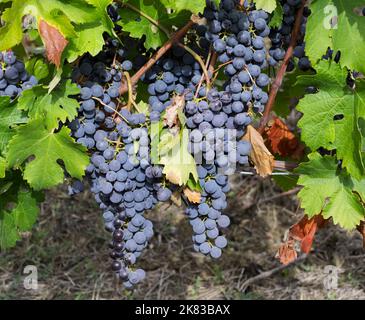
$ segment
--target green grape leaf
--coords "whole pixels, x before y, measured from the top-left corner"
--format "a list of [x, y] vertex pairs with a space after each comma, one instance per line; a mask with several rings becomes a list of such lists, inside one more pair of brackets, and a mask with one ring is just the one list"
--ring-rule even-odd
[[202, 13], [206, 5], [206, 2], [201, 0], [195, 1], [175, 0], [161, 0], [161, 3], [167, 8], [172, 9], [179, 12], [185, 10], [195, 14]]
[[15, 104], [10, 102], [10, 98], [5, 96], [0, 96], [0, 151], [0, 155], [5, 153], [7, 145], [9, 141], [13, 136], [15, 131], [14, 132], [13, 126], [27, 122], [27, 118], [22, 110], [18, 110], [15, 106]]
[[30, 230], [36, 221], [39, 211], [38, 204], [38, 200], [39, 200], [34, 192], [30, 192], [30, 190], [19, 190], [17, 198], [17, 202], [15, 207], [11, 212], [14, 217], [14, 222], [17, 227], [20, 231], [25, 231]]
[[[89, 162], [88, 156], [85, 154], [86, 148], [74, 142], [70, 135], [70, 130], [64, 126], [58, 133], [46, 129], [42, 119], [31, 120], [27, 125], [19, 127], [16, 134], [9, 143], [9, 147], [7, 155], [7, 160], [10, 167], [19, 167], [28, 159], [30, 160], [25, 164], [24, 177], [34, 190], [39, 190], [49, 188], [63, 182], [64, 178], [64, 169], [73, 177], [80, 180], [84, 174], [85, 169]], [[59, 164], [61, 160], [64, 165]]]
[[291, 107], [295, 106], [299, 98], [300, 98], [304, 95], [306, 86], [297, 82], [298, 77], [302, 75], [307, 75], [313, 73], [304, 72], [296, 68], [295, 70], [286, 73], [283, 79], [282, 84], [278, 92], [277, 96], [275, 100], [273, 109], [277, 115], [283, 117], [287, 117], [290, 113]]
[[94, 20], [87, 23], [82, 24], [75, 27], [77, 37], [70, 38], [70, 43], [65, 54], [69, 62], [73, 62], [81, 55], [86, 52], [88, 52], [93, 56], [97, 55], [102, 50], [104, 43], [103, 33], [106, 32], [111, 35], [116, 36], [113, 29], [114, 25], [107, 12], [107, 8], [114, 0], [86, 0], [86, 2], [95, 7]]
[[365, 84], [363, 80], [358, 80], [356, 90], [353, 91], [349, 89], [346, 83], [347, 72], [338, 65], [330, 62], [323, 61], [317, 65], [317, 74], [313, 76], [301, 76], [297, 79], [299, 85], [315, 86], [319, 88], [319, 92], [315, 94], [308, 94], [301, 100], [296, 108], [304, 114], [298, 123], [298, 125], [302, 130], [301, 136], [306, 145], [314, 151], [321, 147], [331, 150], [336, 149], [337, 158], [343, 160], [343, 165], [354, 178], [359, 179], [363, 177], [365, 170], [362, 151], [363, 137], [359, 125], [360, 119], [365, 119]]
[[50, 72], [49, 68], [49, 64], [45, 63], [42, 59], [34, 57], [25, 63], [27, 72], [30, 74], [34, 75], [37, 79], [39, 81], [49, 76]]
[[0, 249], [4, 249], [9, 248], [15, 246], [16, 242], [20, 240], [20, 236], [17, 230], [15, 223], [15, 219], [13, 215], [9, 213], [2, 210], [0, 212]]
[[76, 99], [71, 98], [70, 96], [77, 95], [80, 91], [76, 84], [71, 83], [71, 79], [61, 83], [50, 93], [48, 93], [48, 89], [39, 85], [23, 92], [19, 99], [18, 106], [19, 109], [28, 111], [28, 114], [31, 119], [44, 119], [44, 122], [47, 128], [52, 129], [58, 127], [60, 120], [63, 124], [68, 120], [72, 120], [77, 116], [79, 105]]
[[277, 5], [274, 11], [270, 21], [269, 23], [269, 27], [274, 28], [278, 28], [281, 26], [283, 17], [283, 9], [280, 3], [277, 3]]
[[39, 211], [38, 203], [43, 200], [43, 194], [30, 190], [28, 186], [25, 184], [19, 171], [8, 171], [6, 177], [0, 180], [0, 249], [3, 249], [11, 247], [15, 245], [16, 241], [20, 239], [20, 233], [31, 229], [37, 218]]
[[0, 156], [0, 179], [5, 177], [5, 175], [7, 164], [6, 159]]
[[256, 0], [252, 1], [255, 3], [257, 9], [261, 9], [269, 13], [271, 13], [276, 9], [277, 5], [277, 4], [276, 0]]
[[298, 176], [294, 175], [290, 175], [286, 176], [282, 175], [276, 175], [272, 176], [272, 178], [279, 187], [285, 191], [288, 191], [294, 188], [297, 184], [298, 180]]
[[23, 34], [22, 27], [22, 19], [25, 14], [30, 14], [36, 17], [38, 22], [42, 19], [54, 27], [61, 32], [63, 36], [71, 38], [76, 35], [72, 22], [76, 22], [80, 24], [91, 22], [95, 20], [95, 11], [92, 6], [81, 0], [68, 1], [52, 0], [13, 0], [11, 7], [4, 10], [2, 17], [4, 24], [0, 29], [0, 51], [14, 47], [22, 41]]
[[298, 184], [304, 187], [298, 194], [302, 207], [310, 218], [321, 213], [325, 219], [332, 218], [334, 223], [338, 224], [342, 227], [350, 230], [356, 227], [365, 217], [365, 209], [363, 205], [365, 198], [364, 185], [364, 181], [358, 182], [348, 175], [345, 170], [340, 171], [337, 164], [337, 160], [333, 157], [328, 156], [322, 157], [317, 153], [313, 153], [309, 155], [309, 161], [301, 164], [295, 171], [300, 174]]
[[143, 101], [141, 101], [143, 100], [139, 101], [137, 105], [138, 109], [137, 111], [140, 113], [142, 113], [148, 116], [149, 114], [149, 105]]
[[359, 15], [353, 10], [357, 7], [361, 7], [365, 4], [363, 0], [354, 0], [350, 1], [340, 0], [333, 0], [321, 1], [317, 0], [311, 2], [310, 7], [312, 13], [308, 18], [305, 37], [306, 49], [306, 53], [313, 64], [316, 64], [326, 52], [328, 47], [332, 48], [335, 52], [341, 51], [341, 56], [340, 63], [342, 67], [345, 67], [365, 73], [365, 57], [363, 53], [365, 52], [365, 17]]
[[187, 180], [186, 186], [193, 191], [195, 191], [202, 192], [203, 190], [198, 179], [197, 182], [191, 175], [188, 181]]
[[173, 148], [168, 152], [161, 156], [160, 160], [160, 164], [164, 165], [163, 173], [165, 174], [167, 179], [174, 184], [178, 185], [182, 185], [186, 184], [191, 176], [197, 181], [199, 180], [197, 172], [195, 160], [188, 150], [188, 134], [186, 130], [182, 130], [181, 133], [176, 136], [179, 142], [174, 144]]
[[[124, 31], [129, 32], [131, 37], [141, 39], [144, 35], [146, 38], [145, 45], [148, 50], [150, 48], [155, 49], [161, 46], [168, 39], [166, 34], [140, 13], [128, 7], [123, 7], [119, 12], [121, 19], [118, 23], [123, 29]], [[167, 10], [160, 1], [148, 0], [129, 0], [124, 2], [132, 6], [144, 14], [158, 22], [168, 17]]]

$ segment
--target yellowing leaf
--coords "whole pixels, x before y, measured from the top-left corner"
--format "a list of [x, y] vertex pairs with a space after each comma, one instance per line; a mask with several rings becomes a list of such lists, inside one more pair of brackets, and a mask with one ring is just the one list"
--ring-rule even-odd
[[191, 174], [197, 182], [198, 177], [195, 160], [188, 150], [188, 134], [185, 129], [180, 136], [180, 143], [175, 146], [168, 154], [162, 156], [159, 163], [164, 165], [164, 169], [163, 171], [166, 176], [167, 180], [177, 185], [181, 185], [186, 184]]
[[257, 9], [261, 9], [266, 11], [269, 13], [273, 12], [277, 6], [276, 0], [254, 0]]

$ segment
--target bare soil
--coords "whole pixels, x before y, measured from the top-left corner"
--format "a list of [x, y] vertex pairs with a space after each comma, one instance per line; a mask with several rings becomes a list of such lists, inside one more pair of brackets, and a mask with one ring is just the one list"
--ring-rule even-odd
[[[231, 219], [231, 225], [227, 231], [229, 245], [220, 259], [215, 261], [193, 252], [190, 226], [185, 218], [183, 208], [168, 204], [162, 204], [148, 214], [155, 225], [155, 237], [138, 264], [147, 271], [147, 279], [133, 291], [124, 290], [109, 270], [110, 263], [107, 246], [109, 240], [108, 233], [104, 231], [101, 213], [88, 191], [70, 198], [63, 187], [48, 192], [37, 224], [31, 233], [24, 235], [24, 239], [16, 248], [0, 254], [0, 299], [304, 299], [365, 299], [365, 251], [362, 246], [362, 237], [356, 232], [348, 233], [333, 225], [317, 232], [312, 252], [300, 262], [244, 287], [245, 281], [265, 271], [275, 270], [280, 265], [275, 255], [287, 229], [303, 215], [295, 195], [285, 195], [268, 179], [234, 177], [233, 190], [229, 193], [230, 206], [226, 211]], [[39, 285], [37, 290], [25, 290], [23, 268], [28, 265], [34, 265], [38, 268]], [[338, 281], [328, 285], [328, 268], [338, 273]]]

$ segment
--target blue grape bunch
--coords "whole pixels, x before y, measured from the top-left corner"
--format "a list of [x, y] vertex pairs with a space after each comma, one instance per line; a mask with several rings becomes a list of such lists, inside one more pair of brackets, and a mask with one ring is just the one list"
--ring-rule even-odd
[[9, 96], [13, 100], [20, 96], [23, 91], [29, 89], [38, 84], [36, 77], [27, 73], [24, 63], [18, 59], [13, 51], [7, 51], [3, 52], [0, 52], [0, 96]]

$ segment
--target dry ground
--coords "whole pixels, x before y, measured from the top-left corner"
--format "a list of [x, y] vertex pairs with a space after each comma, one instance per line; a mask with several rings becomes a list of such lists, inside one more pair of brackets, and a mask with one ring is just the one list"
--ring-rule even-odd
[[[101, 214], [88, 191], [70, 199], [63, 188], [48, 192], [42, 208], [38, 224], [31, 234], [14, 249], [0, 254], [0, 299], [365, 299], [365, 253], [360, 235], [356, 233], [347, 233], [332, 225], [317, 234], [311, 255], [301, 262], [254, 283], [242, 291], [244, 281], [264, 271], [271, 270], [279, 266], [275, 253], [288, 227], [302, 217], [295, 195], [283, 196], [270, 180], [237, 177], [233, 182], [235, 186], [230, 194], [230, 206], [228, 210], [232, 223], [227, 233], [229, 244], [220, 260], [215, 262], [192, 251], [190, 227], [183, 214], [183, 209], [163, 204], [149, 214], [155, 225], [155, 236], [150, 246], [140, 261], [140, 266], [147, 271], [148, 278], [132, 292], [120, 289], [109, 270], [110, 261], [107, 254], [108, 234], [103, 231]], [[22, 269], [27, 265], [34, 265], [38, 267], [39, 290], [24, 290]], [[329, 290], [324, 288], [325, 268], [328, 264], [335, 266], [339, 272], [338, 288]]]

